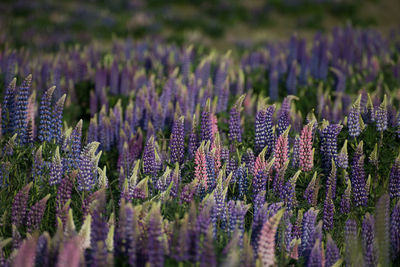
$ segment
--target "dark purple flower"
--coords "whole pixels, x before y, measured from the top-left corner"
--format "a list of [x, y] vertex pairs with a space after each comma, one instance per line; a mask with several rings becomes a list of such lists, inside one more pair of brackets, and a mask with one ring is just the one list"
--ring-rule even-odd
[[59, 147], [57, 147], [50, 166], [50, 170], [49, 185], [52, 186], [57, 184], [61, 182], [63, 172], [63, 168], [61, 159], [59, 151]]
[[12, 207], [11, 216], [11, 223], [17, 227], [21, 225], [24, 222], [26, 214], [26, 209], [29, 196], [29, 192], [32, 186], [32, 183], [30, 183], [23, 188], [15, 195]]
[[39, 141], [43, 142], [45, 141], [49, 142], [51, 139], [51, 128], [52, 128], [51, 124], [52, 120], [51, 105], [52, 96], [55, 89], [55, 85], [46, 91], [42, 97], [42, 98], [39, 110], [39, 133], [38, 135]]
[[32, 232], [34, 230], [39, 228], [41, 221], [43, 217], [47, 202], [50, 197], [50, 193], [48, 195], [34, 204], [31, 208], [27, 216], [27, 222], [26, 220], [27, 230], [28, 232]]
[[362, 225], [362, 240], [364, 255], [364, 264], [367, 266], [376, 266], [377, 260], [376, 254], [375, 239], [375, 230], [374, 228], [375, 224], [373, 216], [372, 216], [368, 213], [367, 213], [364, 218]]
[[340, 255], [339, 250], [336, 244], [332, 238], [330, 234], [327, 234], [326, 251], [326, 260], [325, 265], [326, 267], [330, 267], [334, 265], [340, 258]]
[[400, 154], [395, 160], [393, 164], [390, 172], [389, 185], [389, 193], [391, 198], [393, 198], [400, 197]]
[[12, 132], [14, 127], [16, 114], [15, 113], [15, 103], [16, 99], [15, 98], [16, 92], [15, 87], [16, 89], [16, 78], [14, 78], [10, 83], [7, 88], [5, 92], [2, 107], [1, 117], [2, 117], [1, 123], [2, 133], [4, 135]]
[[28, 75], [22, 83], [17, 92], [16, 95], [15, 123], [15, 133], [17, 133], [20, 141], [23, 144], [27, 143], [27, 125], [28, 121], [27, 118], [28, 106], [28, 102], [30, 91], [32, 79], [32, 75]]
[[143, 153], [143, 171], [145, 175], [150, 175], [155, 176], [157, 172], [157, 170], [155, 164], [156, 164], [155, 159], [155, 154], [154, 149], [155, 151], [154, 142], [154, 138], [152, 135], [147, 142]]
[[309, 267], [320, 267], [324, 266], [323, 264], [321, 246], [321, 241], [318, 239], [317, 239], [314, 244], [309, 256], [308, 261], [306, 266]]
[[321, 139], [321, 148], [320, 148], [322, 155], [323, 165], [325, 172], [325, 173], [329, 173], [331, 166], [332, 162], [332, 158], [336, 163], [337, 159], [337, 137], [340, 132], [342, 128], [342, 126], [337, 124], [330, 124], [332, 125], [327, 125], [320, 131]]
[[201, 114], [201, 140], [204, 141], [211, 141], [213, 140], [212, 131], [212, 126], [210, 108], [210, 99], [208, 99], [204, 108]]
[[366, 183], [364, 165], [364, 160], [365, 156], [363, 154], [363, 144], [362, 140], [359, 144], [353, 157], [352, 169], [350, 178], [351, 180], [353, 199], [356, 206], [366, 206], [368, 199], [368, 194], [366, 190]]
[[52, 113], [51, 130], [50, 129], [53, 140], [54, 138], [57, 144], [61, 144], [62, 140], [62, 133], [63, 121], [62, 123], [63, 112], [66, 95], [64, 94], [56, 103]]
[[316, 222], [318, 212], [313, 208], [311, 208], [305, 213], [304, 214], [302, 222], [302, 233], [301, 235], [300, 254], [306, 259], [306, 263], [307, 261], [312, 249], [313, 245], [314, 245], [312, 241], [314, 234], [316, 230], [315, 224]]
[[390, 235], [391, 253], [392, 259], [394, 259], [400, 255], [400, 200], [398, 200], [394, 207], [391, 215], [390, 230]]
[[332, 197], [332, 186], [328, 186], [328, 192], [327, 192], [324, 204], [323, 221], [323, 226], [324, 230], [331, 230], [333, 227], [334, 207], [334, 205]]
[[170, 144], [171, 162], [173, 163], [177, 162], [181, 164], [183, 162], [184, 156], [184, 118], [183, 116], [175, 119], [174, 124], [172, 128], [171, 138], [170, 139]]

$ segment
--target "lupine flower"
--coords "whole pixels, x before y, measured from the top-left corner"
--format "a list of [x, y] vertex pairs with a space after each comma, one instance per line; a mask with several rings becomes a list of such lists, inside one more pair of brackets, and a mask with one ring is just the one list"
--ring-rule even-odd
[[152, 175], [152, 176], [156, 175], [157, 171], [155, 167], [155, 155], [154, 138], [152, 135], [148, 140], [144, 149], [143, 156], [143, 171], [145, 175]]
[[205, 236], [205, 237], [203, 241], [203, 248], [201, 252], [200, 259], [200, 267], [206, 267], [217, 266], [217, 261], [215, 253], [215, 249], [213, 243], [213, 238], [211, 229], [211, 227]]
[[[326, 186], [329, 190], [329, 187], [331, 187], [332, 199], [335, 199], [336, 197], [336, 192], [337, 174], [335, 162], [334, 162], [332, 158], [332, 165], [330, 173], [328, 177], [327, 176]], [[328, 193], [328, 190], [325, 192]]]
[[344, 229], [345, 245], [346, 250], [345, 253], [345, 261], [350, 265], [355, 264], [357, 264], [353, 266], [361, 266], [363, 265], [362, 258], [360, 258], [358, 234], [357, 233], [357, 222], [353, 219], [348, 219], [345, 223]]
[[328, 192], [327, 192], [324, 204], [323, 221], [323, 226], [324, 230], [331, 230], [333, 227], [334, 206], [334, 205], [332, 197], [332, 185], [329, 185], [328, 188]]
[[50, 242], [51, 242], [49, 234], [45, 232], [41, 235], [40, 235], [37, 241], [36, 251], [35, 262], [35, 266], [49, 266], [49, 258]]
[[278, 114], [278, 118], [277, 135], [278, 137], [284, 133], [288, 128], [290, 124], [290, 110], [291, 100], [295, 97], [291, 96], [287, 96], [283, 101], [280, 109]]
[[366, 189], [366, 186], [364, 166], [363, 144], [362, 140], [358, 146], [355, 153], [354, 158], [353, 156], [352, 170], [350, 178], [351, 179], [353, 198], [356, 206], [367, 206], [368, 196]]
[[32, 186], [32, 182], [31, 182], [23, 188], [15, 195], [12, 207], [11, 216], [11, 220], [13, 225], [17, 227], [21, 225], [25, 219], [26, 213], [26, 209], [29, 196], [29, 192]]
[[390, 199], [388, 194], [383, 194], [379, 199], [377, 203], [375, 211], [376, 211], [375, 216], [375, 227], [377, 243], [378, 253], [378, 265], [385, 266], [389, 266], [390, 264], [389, 259], [390, 261], [390, 236], [389, 238], [390, 230]]
[[324, 169], [327, 174], [330, 170], [332, 158], [336, 163], [337, 159], [337, 137], [340, 132], [342, 128], [342, 126], [337, 124], [333, 124], [329, 125], [330, 124], [323, 126], [323, 127], [320, 133], [321, 135], [321, 150]]
[[202, 187], [203, 187], [206, 191], [208, 186], [207, 179], [208, 181], [207, 165], [205, 153], [204, 148], [204, 143], [202, 143], [200, 147], [197, 149], [195, 157], [195, 179], [197, 179]]
[[27, 119], [28, 102], [30, 91], [31, 84], [32, 80], [32, 75], [28, 75], [23, 82], [19, 88], [17, 92], [16, 100], [17, 100], [16, 104], [15, 117], [15, 131], [18, 135], [20, 137], [18, 137], [21, 143], [24, 144], [27, 142], [27, 132], [26, 132], [28, 120]]
[[189, 136], [188, 151], [188, 155], [189, 159], [191, 159], [193, 158], [198, 147], [197, 140], [197, 134], [196, 130], [197, 126], [196, 116], [194, 115], [193, 115], [192, 123], [192, 127]]
[[349, 179], [347, 182], [347, 186], [341, 198], [340, 207], [340, 212], [343, 213], [349, 213], [351, 209], [351, 182]]
[[[90, 235], [90, 243], [91, 251], [90, 264], [93, 266], [99, 266], [103, 264], [106, 264], [107, 260], [107, 251], [106, 242], [108, 231], [108, 225], [106, 220], [103, 215], [100, 207], [96, 207], [92, 214], [91, 228]], [[99, 206], [103, 206], [100, 203]]]
[[61, 160], [59, 151], [59, 147], [57, 147], [51, 163], [50, 170], [49, 185], [52, 186], [57, 184], [61, 182], [62, 176], [62, 172], [63, 168]]
[[66, 95], [64, 94], [56, 103], [52, 113], [52, 117], [51, 128], [52, 138], [55, 139], [55, 140], [57, 144], [61, 144], [62, 138], [62, 124], [63, 126], [62, 119], [62, 114], [63, 112]]
[[393, 198], [400, 197], [400, 153], [399, 155], [395, 160], [393, 164], [390, 172], [389, 185], [389, 193], [391, 198]]
[[122, 257], [124, 256], [128, 258], [128, 263], [132, 266], [136, 264], [136, 248], [137, 246], [136, 241], [137, 235], [136, 231], [137, 224], [136, 215], [132, 206], [129, 202], [126, 205], [124, 201], [121, 205], [119, 218], [118, 223], [116, 228], [114, 244], [116, 257]]
[[44, 171], [44, 162], [42, 154], [42, 146], [40, 146], [36, 151], [34, 154], [33, 164], [32, 169], [32, 178], [34, 179], [38, 179], [43, 175]]
[[34, 238], [31, 238], [24, 240], [20, 248], [19, 248], [15, 257], [13, 260], [13, 266], [34, 266], [35, 264], [35, 257], [37, 242]]
[[75, 237], [65, 242], [58, 256], [57, 265], [57, 267], [76, 267], [80, 266], [81, 262], [81, 258], [82, 250], [80, 246], [81, 241], [79, 237]]
[[99, 141], [98, 134], [98, 127], [97, 118], [97, 114], [94, 114], [96, 115], [92, 118], [90, 120], [89, 126], [87, 134], [87, 142], [90, 143], [95, 141]]
[[334, 265], [339, 259], [340, 261], [340, 254], [336, 244], [329, 233], [327, 234], [326, 253], [326, 260], [325, 265], [326, 267], [330, 267]]
[[265, 266], [275, 265], [275, 237], [278, 225], [285, 210], [283, 209], [279, 211], [265, 222], [260, 233], [260, 237], [258, 243], [258, 254], [261, 259], [262, 264]]
[[275, 157], [274, 166], [275, 170], [278, 171], [283, 167], [288, 160], [288, 145], [289, 147], [288, 140], [288, 134], [290, 129], [289, 125], [288, 128], [279, 136], [277, 141], [275, 145], [274, 156]]
[[368, 213], [367, 213], [364, 218], [362, 225], [362, 240], [364, 255], [364, 264], [367, 266], [375, 266], [377, 262], [376, 253], [375, 243], [374, 218]]
[[308, 267], [320, 267], [324, 266], [323, 263], [321, 247], [321, 241], [318, 239], [317, 239], [314, 244], [309, 257], [307, 264]]
[[259, 154], [267, 144], [267, 128], [266, 130], [267, 124], [267, 118], [266, 109], [263, 108], [257, 112], [255, 119], [255, 128], [254, 149], [254, 153]]
[[248, 186], [248, 181], [247, 174], [244, 168], [244, 166], [239, 166], [237, 170], [236, 171], [236, 181], [238, 185], [238, 198], [239, 200], [243, 200], [244, 196], [247, 194]]
[[394, 207], [391, 215], [390, 230], [390, 235], [391, 253], [392, 259], [394, 259], [400, 255], [400, 200], [398, 200]]
[[356, 137], [360, 135], [360, 121], [359, 123], [360, 115], [360, 105], [361, 95], [359, 95], [359, 96], [352, 106], [350, 110], [350, 112], [348, 116], [348, 122], [347, 120], [349, 131], [349, 135], [352, 137]]
[[49, 142], [51, 139], [51, 124], [52, 120], [51, 113], [51, 101], [53, 93], [55, 89], [55, 85], [46, 91], [42, 97], [42, 98], [39, 111], [39, 136], [38, 134], [39, 141], [43, 142], [45, 141]]
[[32, 206], [27, 216], [27, 221], [26, 223], [28, 232], [32, 232], [35, 229], [39, 228], [44, 212], [46, 208], [46, 204], [49, 198], [50, 198], [50, 194], [47, 195], [47, 196], [42, 199]]
[[174, 126], [173, 126], [170, 140], [171, 162], [174, 163], [176, 162], [181, 163], [183, 162], [184, 152], [184, 118], [183, 116], [179, 118], [177, 118], [174, 122]]
[[208, 99], [204, 108], [201, 115], [201, 140], [204, 141], [211, 141], [213, 140], [212, 131], [212, 126], [210, 108], [210, 99]]
[[241, 95], [232, 108], [230, 112], [229, 125], [229, 135], [228, 135], [231, 142], [236, 141], [240, 143], [242, 140], [242, 136], [240, 122], [241, 122], [240, 117], [240, 112], [243, 101], [245, 97], [245, 95]]
[[312, 140], [312, 136], [313, 122], [311, 122], [311, 123], [304, 127], [301, 134], [300, 138], [299, 157], [299, 164], [303, 171], [307, 172], [312, 170], [313, 166], [313, 157]]
[[151, 266], [164, 266], [164, 249], [162, 227], [162, 218], [160, 213], [159, 206], [154, 205], [150, 212], [150, 216], [148, 224], [148, 252], [149, 262]]
[[294, 174], [292, 178], [289, 179], [285, 185], [284, 191], [284, 197], [285, 203], [287, 206], [289, 210], [297, 206], [297, 202], [295, 188], [297, 180], [301, 172], [301, 169]]
[[78, 180], [77, 178], [78, 186], [79, 191], [91, 191], [96, 183], [97, 166], [97, 162], [95, 162], [95, 158], [98, 158], [99, 154], [95, 157], [95, 153], [98, 148], [99, 144], [98, 142], [92, 142], [85, 147], [82, 151], [80, 157], [79, 165]]
[[306, 259], [306, 263], [311, 250], [313, 245], [312, 241], [313, 235], [314, 237], [316, 219], [317, 217], [318, 211], [313, 208], [311, 208], [304, 214], [302, 222], [302, 232], [301, 237], [300, 254]]
[[[56, 217], [60, 217], [62, 209], [64, 208], [64, 206], [71, 197], [73, 186], [77, 173], [76, 171], [71, 173], [71, 176], [65, 176], [62, 180], [59, 187], [58, 188], [56, 198]], [[63, 225], [65, 225], [65, 222], [63, 222]]]
[[266, 152], [266, 156], [267, 158], [272, 154], [275, 144], [275, 138], [273, 126], [273, 122], [272, 118], [275, 111], [275, 105], [270, 105], [266, 110], [266, 143], [268, 147]]
[[315, 202], [314, 204], [315, 195], [318, 195], [318, 191], [317, 176], [317, 172], [314, 172], [314, 174], [307, 187], [305, 191], [304, 192], [304, 197], [310, 205], [315, 206], [316, 204]]
[[387, 128], [388, 121], [387, 114], [387, 100], [386, 95], [384, 95], [384, 99], [383, 101], [376, 112], [376, 120], [377, 130], [381, 132], [385, 131]]
[[337, 157], [337, 166], [340, 168], [347, 169], [348, 167], [348, 160], [347, 143], [347, 139], [346, 139], [340, 152]]
[[298, 168], [300, 163], [299, 164], [300, 160], [300, 139], [298, 135], [297, 134], [294, 140], [293, 148], [292, 159], [291, 166], [295, 168]]
[[2, 126], [2, 135], [13, 132], [13, 128], [15, 123], [15, 98], [16, 90], [15, 92], [16, 82], [16, 78], [14, 78], [10, 83], [7, 88], [5, 92], [3, 101], [2, 106], [1, 118], [2, 118], [1, 122]]

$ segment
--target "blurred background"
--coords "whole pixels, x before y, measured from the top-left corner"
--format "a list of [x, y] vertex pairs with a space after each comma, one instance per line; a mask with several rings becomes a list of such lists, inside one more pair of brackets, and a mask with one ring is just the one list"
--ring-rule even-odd
[[194, 43], [225, 50], [234, 46], [248, 46], [267, 41], [285, 40], [295, 32], [305, 38], [311, 37], [316, 31], [325, 32], [337, 26], [351, 25], [357, 27], [375, 28], [381, 32], [389, 34], [391, 30], [400, 29], [400, 0], [231, 0], [88, 0], [84, 1], [22, 0], [0, 0], [0, 46], [27, 47], [34, 49], [56, 50], [63, 46], [88, 43], [94, 41], [107, 42], [115, 38], [126, 38], [139, 39], [156, 38], [179, 44]]

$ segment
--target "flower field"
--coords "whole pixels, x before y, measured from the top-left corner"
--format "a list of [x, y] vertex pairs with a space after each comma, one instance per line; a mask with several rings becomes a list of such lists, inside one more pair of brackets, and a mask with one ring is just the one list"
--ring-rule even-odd
[[114, 38], [107, 46], [94, 42], [80, 45], [60, 47], [54, 51], [15, 47], [4, 42], [0, 47], [0, 101], [1, 105], [0, 162], [0, 265], [5, 266], [355, 266], [400, 266], [400, 30], [385, 34], [373, 29], [354, 27], [347, 25], [305, 39], [296, 34], [284, 40], [222, 51], [199, 44], [179, 44], [159, 39]]

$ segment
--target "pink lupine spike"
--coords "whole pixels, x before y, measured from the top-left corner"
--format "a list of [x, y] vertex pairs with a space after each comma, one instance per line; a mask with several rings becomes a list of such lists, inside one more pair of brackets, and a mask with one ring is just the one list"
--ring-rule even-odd
[[76, 267], [80, 266], [81, 254], [80, 241], [78, 237], [76, 237], [66, 242], [61, 251], [58, 257], [57, 266], [58, 267]]
[[253, 175], [257, 175], [259, 172], [264, 170], [267, 165], [267, 163], [265, 157], [266, 152], [268, 148], [267, 145], [260, 153], [256, 159], [255, 164], [253, 170]]
[[282, 135], [279, 136], [275, 145], [275, 152], [274, 154], [275, 158], [275, 162], [274, 166], [276, 171], [279, 171], [285, 164], [288, 160], [288, 150], [289, 146], [288, 141], [288, 134], [290, 130], [290, 124], [289, 127], [284, 131]]
[[213, 114], [210, 114], [211, 118], [211, 133], [213, 138], [214, 138], [218, 131], [218, 120], [215, 114], [211, 113]]
[[19, 267], [17, 266], [31, 267], [35, 266], [35, 262], [36, 250], [37, 240], [32, 238], [29, 238], [24, 241], [21, 246], [18, 250], [16, 257], [14, 258], [12, 266]]
[[311, 171], [313, 167], [313, 158], [312, 137], [312, 132], [314, 121], [313, 121], [304, 127], [301, 133], [300, 139], [299, 158], [300, 156], [299, 161], [301, 169], [306, 172]]
[[258, 246], [258, 254], [261, 259], [262, 266], [270, 266], [275, 264], [275, 237], [278, 225], [284, 213], [284, 209], [282, 209], [279, 211], [266, 222], [265, 222], [261, 231]]
[[204, 150], [204, 141], [199, 148], [197, 150], [195, 156], [195, 179], [197, 179], [200, 183], [201, 185], [202, 183], [207, 191], [207, 182], [208, 178], [207, 173], [207, 165], [206, 158]]
[[221, 142], [219, 133], [217, 132], [213, 141], [211, 144], [211, 151], [214, 151], [213, 156], [214, 156], [215, 166], [215, 171], [218, 172], [222, 165], [221, 164]]

